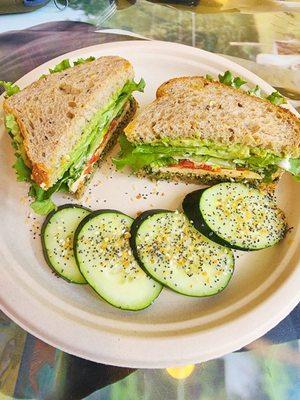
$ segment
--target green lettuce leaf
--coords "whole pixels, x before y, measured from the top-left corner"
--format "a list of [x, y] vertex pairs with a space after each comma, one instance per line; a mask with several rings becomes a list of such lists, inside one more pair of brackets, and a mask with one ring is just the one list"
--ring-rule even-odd
[[118, 159], [112, 159], [118, 170], [119, 170], [127, 165], [131, 167], [134, 172], [156, 161], [161, 156], [156, 154], [145, 154], [139, 153], [137, 154], [133, 152], [135, 148], [127, 139], [125, 135], [121, 135], [119, 138], [119, 142], [121, 149]]
[[250, 89], [247, 93], [254, 96], [262, 98], [261, 92], [261, 88], [257, 85], [255, 87]]
[[50, 199], [39, 201], [38, 199], [31, 203], [30, 207], [33, 209], [36, 214], [42, 215], [46, 215], [53, 210], [55, 210], [57, 207], [54, 202]]
[[271, 153], [266, 153], [265, 155], [261, 156], [250, 156], [250, 157], [246, 159], [247, 164], [253, 167], [264, 168], [271, 165], [278, 165], [282, 158]]
[[231, 72], [229, 71], [227, 71], [223, 74], [225, 75], [219, 74], [218, 77], [220, 82], [226, 85], [231, 86], [233, 81], [233, 76]]
[[9, 97], [20, 91], [20, 89], [18, 85], [11, 83], [13, 82], [8, 82], [0, 80], [0, 85], [4, 87], [6, 94], [7, 97]]
[[[87, 62], [90, 62], [95, 60], [95, 57], [91, 56], [87, 58], [80, 58], [74, 61], [72, 66], [69, 59], [65, 59], [51, 69], [50, 67], [49, 70], [50, 74], [51, 74], [63, 71], [77, 65], [83, 64]], [[41, 79], [47, 76], [47, 74], [42, 74], [39, 79]]]
[[31, 180], [31, 185], [28, 192], [29, 196], [35, 199], [30, 206], [37, 214], [41, 215], [45, 215], [56, 208], [55, 203], [51, 199], [52, 195], [57, 192], [63, 192], [67, 191], [67, 187], [65, 183], [67, 178], [65, 175], [63, 178], [58, 181], [55, 185], [46, 191], [41, 188], [37, 183]]
[[268, 100], [273, 104], [275, 105], [279, 105], [287, 103], [286, 99], [277, 91], [275, 91], [265, 98]]
[[22, 182], [30, 182], [31, 180], [31, 170], [25, 164], [23, 160], [19, 155], [13, 165], [13, 167], [15, 170], [17, 178], [17, 181]]
[[11, 114], [7, 114], [5, 117], [5, 125], [9, 133], [12, 134], [11, 137], [16, 137], [19, 132], [19, 128], [14, 116]]
[[[246, 81], [239, 77], [234, 77], [230, 71], [226, 71], [223, 75], [219, 74], [218, 77], [220, 82], [229, 86], [230, 86], [234, 87], [238, 89], [243, 85], [247, 83]], [[273, 91], [269, 96], [265, 97], [266, 100], [270, 101], [273, 104], [278, 106], [287, 103], [285, 97], [281, 95], [278, 91]], [[260, 87], [257, 84], [255, 87], [247, 91], [248, 94], [253, 95], [257, 97], [264, 98], [262, 95]], [[209, 74], [205, 76], [210, 78], [207, 80], [213, 81], [213, 79]]]
[[246, 81], [239, 77], [235, 77], [233, 80], [233, 82], [232, 86], [238, 89], [243, 85], [247, 83]]
[[95, 60], [96, 58], [92, 56], [91, 56], [87, 58], [80, 58], [75, 61], [74, 62], [74, 66], [86, 63], [86, 62], [90, 62]]
[[151, 167], [155, 168], [166, 166], [174, 165], [178, 163], [179, 162], [175, 159], [170, 157], [166, 158], [162, 158], [158, 160], [154, 161], [156, 162], [151, 163]]
[[263, 175], [263, 182], [268, 183], [274, 182], [273, 181], [273, 175], [278, 169], [278, 167], [274, 165], [270, 165], [268, 166], [267, 166], [262, 169], [257, 171], [258, 172], [262, 175]]
[[231, 86], [238, 89], [247, 82], [241, 78], [239, 77], [234, 77], [230, 71], [226, 71], [224, 74], [224, 75], [219, 74], [218, 77], [220, 82], [226, 85]]
[[5, 125], [10, 136], [12, 140], [12, 145], [16, 151], [15, 155], [17, 156], [15, 157], [21, 156], [26, 165], [27, 156], [26, 153], [24, 146], [22, 137], [20, 133], [19, 127], [15, 119], [14, 115], [8, 113], [5, 117]]
[[209, 156], [218, 158], [223, 159], [228, 159], [230, 160], [238, 158], [246, 158], [250, 157], [250, 148], [246, 146], [234, 145], [229, 148], [216, 143], [207, 143], [199, 144], [192, 146], [191, 142], [189, 146], [179, 146], [171, 142], [169, 146], [159, 145], [151, 145], [149, 144], [136, 146], [133, 151], [134, 153], [153, 154], [164, 156], [187, 158], [189, 156]]
[[134, 91], [144, 92], [145, 85], [146, 85], [144, 80], [142, 77], [138, 83], [132, 80], [127, 82], [124, 87], [123, 90], [123, 92], [128, 93], [130, 92], [131, 93]]
[[[51, 69], [50, 67], [49, 70], [50, 74], [63, 71], [72, 67], [73, 66], [75, 66], [89, 62], [94, 61], [96, 58], [93, 56], [91, 56], [87, 58], [80, 58], [74, 61], [72, 66], [72, 64], [71, 64], [69, 59], [65, 59], [63, 60], [53, 68]], [[47, 75], [43, 74], [41, 77], [41, 78]]]
[[41, 188], [36, 182], [32, 181], [31, 180], [31, 185], [28, 192], [28, 195], [34, 198], [39, 201], [42, 201], [50, 198], [50, 194], [46, 191]]
[[50, 74], [63, 71], [69, 68], [71, 68], [71, 65], [69, 59], [64, 59], [52, 69], [50, 67], [49, 70]]

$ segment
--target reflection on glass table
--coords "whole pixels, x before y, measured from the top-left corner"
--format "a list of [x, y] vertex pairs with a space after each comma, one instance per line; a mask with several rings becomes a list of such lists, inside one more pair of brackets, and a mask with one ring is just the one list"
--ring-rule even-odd
[[[281, 11], [292, 12], [300, 12], [300, 4], [299, 0], [294, 1], [276, 0], [266, 0], [262, 1], [256, 0], [147, 0], [153, 3], [173, 5], [174, 7], [187, 10], [198, 13], [222, 13], [227, 12], [234, 13], [243, 12], [248, 12], [252, 13], [257, 12], [277, 12]], [[70, 0], [69, 3], [70, 7], [75, 8], [81, 8], [94, 13], [102, 7], [102, 10], [107, 1], [111, 3], [115, 2], [117, 9], [123, 9], [129, 7], [134, 4], [139, 3], [139, 0], [107, 0], [91, 1], [87, 0]]]
[[[300, 2], [289, 2], [269, 1], [265, 2], [253, 1], [201, 1], [199, 7], [191, 7], [185, 8], [166, 5], [161, 2], [150, 2], [146, 0], [120, 0], [112, 1], [104, 0], [98, 1], [72, 0], [69, 7], [85, 13], [86, 21], [94, 24], [100, 28], [105, 27], [119, 29], [125, 29], [152, 39], [173, 41], [190, 45], [210, 51], [229, 55], [255, 61], [259, 55], [286, 55], [299, 54], [300, 24]], [[275, 59], [268, 58], [267, 64], [287, 68], [299, 69], [299, 62], [297, 58], [289, 59], [285, 57]], [[208, 13], [202, 7], [209, 5], [209, 10], [215, 10], [217, 13]], [[263, 64], [267, 57], [260, 57], [257, 61]], [[264, 8], [256, 6], [264, 2]], [[230, 6], [240, 4], [239, 8]]]
[[[294, 101], [293, 105], [297, 108], [300, 104], [300, 56], [299, 52], [300, 34], [300, 2], [293, 2], [293, 6], [288, 2], [278, 2], [268, 1], [268, 9], [254, 8], [254, 4], [266, 2], [247, 1], [241, 2], [239, 11], [226, 8], [235, 2], [222, 2], [224, 6], [217, 8], [225, 12], [206, 13], [201, 9], [196, 7], [184, 8], [178, 6], [172, 7], [159, 3], [150, 2], [146, 0], [137, 0], [132, 7], [123, 7], [132, 4], [125, 0], [120, 0], [110, 6], [114, 8], [106, 19], [99, 21], [98, 13], [89, 14], [89, 20], [100, 28], [124, 29], [147, 38], [182, 43], [227, 56], [251, 70], [277, 88], [283, 88], [283, 92]], [[290, 7], [288, 12], [284, 12], [282, 7]], [[213, 2], [201, 2], [200, 4], [209, 3]]]
[[[32, 13], [1, 17], [0, 31], [23, 28], [44, 22], [56, 20], [71, 20], [87, 22], [93, 24], [100, 29], [106, 28], [123, 29], [143, 36], [147, 38], [182, 43], [218, 53], [241, 58], [261, 64], [299, 71], [299, 61], [297, 57], [290, 58], [291, 54], [299, 57], [300, 23], [300, 0], [292, 2], [286, 1], [260, 1], [248, 0], [240, 1], [230, 0], [224, 1], [201, 0], [197, 7], [185, 7], [144, 0], [70, 0], [68, 8], [61, 12], [57, 10], [53, 2], [48, 3], [44, 8]], [[281, 57], [271, 57], [277, 54]]]
[[2, 314], [0, 314], [0, 399], [12, 399], [69, 400], [73, 399], [138, 400], [142, 399], [169, 400], [278, 400], [298, 400], [300, 395], [300, 356], [299, 349], [300, 341], [294, 340], [287, 343], [270, 346], [271, 341], [259, 340], [248, 346], [248, 351], [234, 353], [200, 364], [181, 367], [153, 370], [135, 370], [124, 368], [111, 367], [93, 363], [71, 356], [44, 343], [25, 332]]

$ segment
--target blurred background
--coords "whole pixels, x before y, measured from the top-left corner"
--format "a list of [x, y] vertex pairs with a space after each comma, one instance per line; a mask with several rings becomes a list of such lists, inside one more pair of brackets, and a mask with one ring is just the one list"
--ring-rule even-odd
[[55, 1], [39, 0], [0, 0], [0, 12], [35, 11], [27, 14], [1, 15], [0, 33], [15, 29], [22, 29], [30, 27], [39, 23], [65, 20], [86, 22], [92, 24], [99, 29], [125, 30], [145, 38], [182, 43], [225, 55], [229, 57], [234, 57], [236, 61], [255, 72], [277, 88], [282, 88], [283, 93], [296, 101], [300, 99], [300, 1], [252, 0], [94, 0], [59, 0]]

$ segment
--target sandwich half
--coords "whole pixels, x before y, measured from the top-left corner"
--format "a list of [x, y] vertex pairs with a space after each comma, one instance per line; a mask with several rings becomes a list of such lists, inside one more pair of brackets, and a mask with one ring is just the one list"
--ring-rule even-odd
[[65, 60], [41, 78], [27, 87], [4, 100], [5, 122], [14, 146], [17, 160], [14, 166], [19, 180], [26, 180], [31, 182], [30, 195], [34, 197], [33, 209], [39, 213], [48, 213], [54, 205], [50, 198], [55, 191], [68, 191], [76, 194], [81, 193], [97, 162], [102, 159], [115, 142], [118, 135], [135, 114], [137, 104], [131, 93], [136, 90], [143, 91], [144, 83], [135, 84], [133, 67], [127, 60], [116, 56], [108, 56], [95, 59], [91, 57], [85, 60], [80, 59], [71, 67], [69, 61]]
[[[135, 173], [158, 179], [182, 180], [192, 182], [207, 184], [230, 180], [247, 182], [264, 185], [276, 182], [284, 169], [300, 178], [300, 120], [287, 109], [272, 104], [270, 100], [279, 96], [277, 92], [267, 100], [255, 96], [226, 84], [202, 77], [183, 77], [170, 80], [158, 88], [155, 101], [148, 105], [125, 129], [125, 136], [120, 137], [121, 152], [114, 162], [119, 170], [128, 164]], [[238, 77], [232, 83], [246, 83]]]

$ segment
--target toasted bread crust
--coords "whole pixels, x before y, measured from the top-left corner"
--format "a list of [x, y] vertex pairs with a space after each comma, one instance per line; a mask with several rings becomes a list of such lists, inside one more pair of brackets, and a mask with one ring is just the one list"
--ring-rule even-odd
[[49, 186], [49, 176], [47, 170], [44, 169], [44, 165], [42, 164], [32, 164], [32, 172], [31, 176], [34, 181], [40, 186], [45, 188]]

